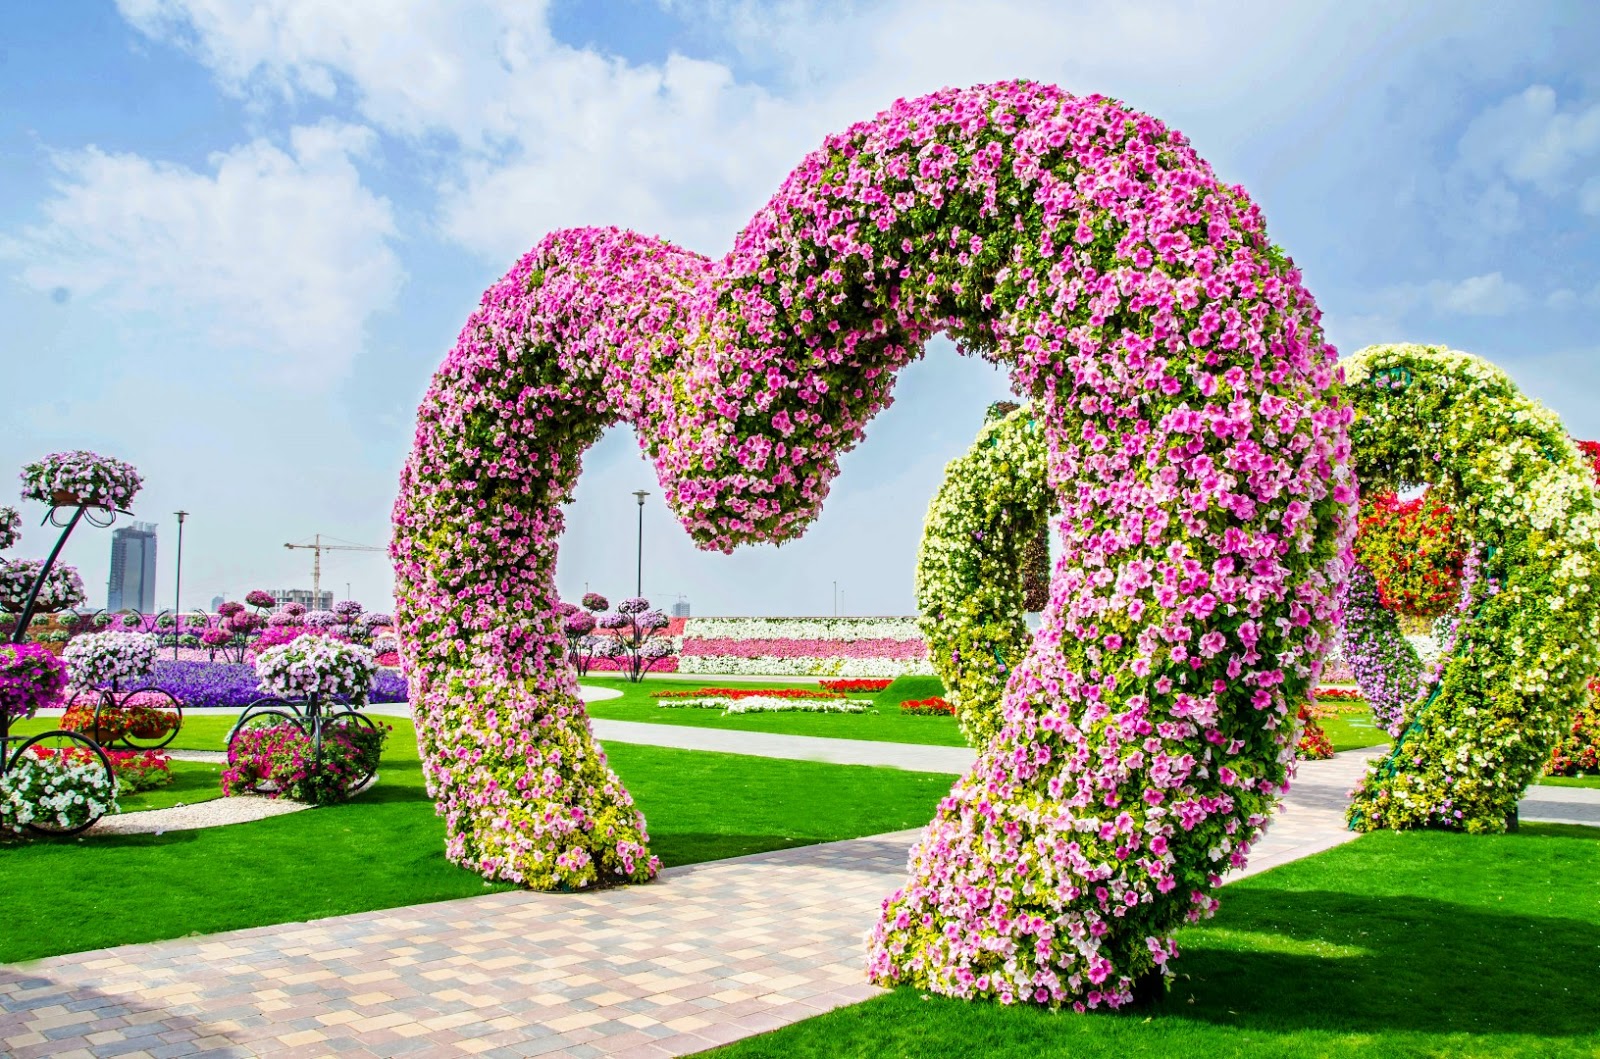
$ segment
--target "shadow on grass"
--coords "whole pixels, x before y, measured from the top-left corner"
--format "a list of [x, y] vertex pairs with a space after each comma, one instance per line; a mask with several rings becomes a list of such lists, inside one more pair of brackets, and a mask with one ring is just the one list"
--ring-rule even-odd
[[1592, 988], [1600, 928], [1582, 920], [1498, 913], [1460, 904], [1410, 896], [1358, 896], [1340, 892], [1240, 890], [1227, 894], [1228, 921], [1189, 933], [1176, 969], [1179, 975], [1165, 1001], [1146, 1012], [1262, 1030], [1314, 1029], [1351, 1032], [1500, 1033], [1569, 1036], [1594, 1033], [1600, 1025], [1600, 997]]

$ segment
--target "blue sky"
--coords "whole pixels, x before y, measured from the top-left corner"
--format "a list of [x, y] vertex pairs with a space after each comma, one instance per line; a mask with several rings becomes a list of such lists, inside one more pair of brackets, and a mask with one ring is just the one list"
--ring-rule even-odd
[[[87, 447], [133, 461], [147, 478], [136, 514], [162, 526], [160, 600], [171, 599], [173, 509], [186, 508], [184, 604], [309, 581], [309, 556], [281, 548], [316, 532], [381, 545], [416, 403], [482, 290], [549, 229], [584, 224], [629, 225], [717, 255], [799, 159], [829, 133], [894, 101], [945, 86], [1023, 76], [1118, 97], [1183, 129], [1224, 179], [1248, 188], [1321, 304], [1331, 341], [1347, 352], [1374, 341], [1441, 342], [1491, 358], [1557, 410], [1578, 437], [1600, 438], [1600, 64], [1600, 9], [1591, 4], [1058, 2], [562, 2], [124, 0], [120, 3], [9, 4], [0, 19], [0, 328], [7, 394], [0, 469], [64, 448]], [[909, 613], [921, 518], [946, 462], [968, 446], [988, 402], [1006, 396], [1003, 377], [940, 340], [899, 380], [896, 401], [847, 460], [822, 518], [802, 541], [723, 556], [696, 552], [656, 495], [644, 509], [644, 591], [660, 604], [684, 594], [699, 614], [830, 613], [837, 579], [845, 613]], [[614, 430], [590, 453], [569, 521], [558, 575], [564, 592], [632, 592], [638, 487], [660, 493], [628, 430]], [[391, 581], [382, 555], [330, 554], [323, 584], [386, 605]], [[102, 603], [110, 534], [83, 532], [66, 553]], [[17, 554], [41, 555], [51, 540], [30, 527]]]

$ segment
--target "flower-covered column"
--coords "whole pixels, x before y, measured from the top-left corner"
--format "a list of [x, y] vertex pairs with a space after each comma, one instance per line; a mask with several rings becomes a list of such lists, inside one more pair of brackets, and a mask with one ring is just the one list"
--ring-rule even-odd
[[882, 983], [915, 982], [952, 995], [1090, 1005], [1125, 1002], [1135, 979], [1169, 958], [1174, 927], [1211, 909], [1218, 874], [1243, 858], [1289, 778], [1294, 713], [1317, 673], [1344, 577], [1355, 485], [1348, 479], [1348, 410], [1329, 394], [1335, 376], [1315, 305], [1243, 190], [1222, 184], [1179, 133], [1114, 101], [1016, 81], [907, 99], [831, 138], [804, 160], [715, 263], [614, 229], [550, 235], [485, 297], [425, 398], [396, 510], [401, 636], [412, 676], [430, 782], [449, 825], [451, 854], [493, 875], [544, 885], [646, 875], [639, 818], [593, 748], [571, 681], [552, 581], [561, 503], [570, 497], [579, 455], [609, 421], [630, 421], [655, 464], [665, 496], [695, 540], [710, 549], [796, 537], [819, 512], [840, 459], [890, 398], [894, 376], [936, 332], [1009, 367], [1044, 432], [1064, 544], [1042, 630], [1009, 685], [998, 735], [942, 805], [872, 943], [871, 974]]

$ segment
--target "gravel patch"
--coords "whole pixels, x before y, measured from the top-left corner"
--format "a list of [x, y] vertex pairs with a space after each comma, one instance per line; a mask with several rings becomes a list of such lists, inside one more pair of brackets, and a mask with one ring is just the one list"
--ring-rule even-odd
[[213, 799], [191, 805], [182, 805], [161, 809], [110, 815], [104, 817], [83, 834], [89, 837], [120, 834], [144, 834], [191, 830], [249, 822], [309, 809], [311, 805], [287, 799], [273, 799], [251, 794]]
[[227, 759], [227, 753], [223, 751], [183, 750], [163, 750], [171, 760], [182, 761], [212, 763], [225, 763]]

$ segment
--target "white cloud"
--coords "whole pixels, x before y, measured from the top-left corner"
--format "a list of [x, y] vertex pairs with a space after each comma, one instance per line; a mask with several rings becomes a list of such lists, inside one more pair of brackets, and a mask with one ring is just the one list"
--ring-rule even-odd
[[1427, 285], [1427, 294], [1433, 308], [1439, 313], [1484, 316], [1503, 315], [1526, 304], [1529, 296], [1522, 286], [1505, 278], [1502, 273], [1497, 271], [1453, 282], [1435, 281]]
[[368, 148], [373, 135], [363, 128], [329, 123], [292, 129], [287, 152], [262, 138], [210, 157], [209, 172], [92, 148], [56, 156], [60, 175], [42, 209], [45, 220], [0, 243], [0, 253], [23, 260], [23, 282], [39, 290], [63, 290], [79, 300], [155, 320], [168, 343], [183, 334], [216, 348], [261, 353], [263, 373], [297, 383], [340, 378], [361, 346], [366, 318], [393, 300], [402, 271], [388, 240], [396, 234], [389, 203], [366, 189], [351, 159]]
[[1514, 183], [1535, 187], [1549, 196], [1568, 191], [1590, 157], [1600, 152], [1600, 103], [1561, 108], [1554, 89], [1538, 83], [1485, 109], [1469, 123], [1458, 144], [1460, 160], [1468, 169], [1481, 174], [1502, 174]]
[[1579, 297], [1576, 291], [1569, 288], [1558, 288], [1550, 293], [1546, 298], [1546, 307], [1553, 309], [1567, 309], [1578, 303]]
[[1580, 186], [1578, 196], [1579, 208], [1588, 215], [1600, 217], [1600, 176], [1589, 178]]
[[[1333, 4], [1315, 11], [1258, 0], [1224, 18], [1187, 2], [1130, 5], [1103, 0], [1067, 7], [1042, 0], [908, 0], [856, 6], [823, 2], [670, 4], [726, 54], [723, 62], [669, 55], [657, 63], [635, 63], [560, 43], [549, 32], [545, 6], [504, 0], [395, 0], [380, 21], [359, 6], [304, 0], [118, 0], [125, 15], [146, 34], [183, 44], [237, 94], [338, 99], [384, 131], [425, 142], [442, 135], [461, 147], [438, 172], [438, 225], [449, 237], [497, 262], [521, 252], [551, 227], [616, 223], [665, 235], [707, 252], [720, 252], [798, 160], [827, 134], [896, 99], [944, 87], [1021, 76], [1060, 83], [1072, 91], [1109, 93], [1184, 124], [1202, 120], [1209, 135], [1197, 142], [1228, 180], [1241, 176], [1229, 156], [1286, 129], [1299, 138], [1310, 101], [1348, 101], [1348, 85], [1416, 42], [1447, 40], [1459, 19], [1446, 5]], [[735, 68], [771, 76], [772, 87], [736, 76]], [[1251, 25], [1249, 47], [1240, 45], [1240, 24]]]

